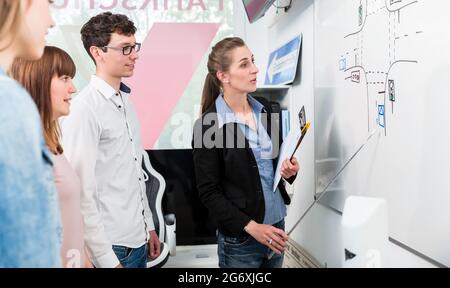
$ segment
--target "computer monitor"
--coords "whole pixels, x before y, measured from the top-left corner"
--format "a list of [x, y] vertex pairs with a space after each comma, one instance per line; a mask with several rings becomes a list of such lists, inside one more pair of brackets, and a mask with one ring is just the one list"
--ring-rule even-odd
[[217, 225], [215, 219], [204, 205], [200, 201], [196, 184], [194, 171], [192, 149], [175, 149], [171, 150], [147, 150], [153, 168], [163, 176], [166, 182], [166, 190], [163, 198], [162, 205], [163, 215], [175, 214], [176, 220], [176, 239], [177, 245], [198, 245], [213, 244], [217, 243], [216, 238], [216, 233]]
[[276, 0], [243, 0], [243, 4], [245, 8], [248, 18], [250, 23], [252, 23], [263, 17], [265, 13], [275, 1]]

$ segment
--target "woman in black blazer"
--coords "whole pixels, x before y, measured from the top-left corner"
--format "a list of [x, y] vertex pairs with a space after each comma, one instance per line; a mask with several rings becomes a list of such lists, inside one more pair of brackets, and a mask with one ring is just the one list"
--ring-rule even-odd
[[[286, 192], [283, 180], [273, 192], [274, 172], [279, 144], [279, 130], [272, 119], [270, 105], [263, 105], [247, 93], [255, 92], [258, 69], [255, 65], [252, 53], [240, 38], [235, 37], [222, 40], [213, 47], [208, 63], [208, 74], [205, 81], [202, 103], [202, 116], [196, 123], [194, 128], [193, 151], [195, 173], [200, 199], [216, 218], [218, 222], [218, 250], [220, 267], [282, 267], [283, 254], [288, 236], [284, 231], [285, 204], [289, 204], [290, 200]], [[283, 161], [281, 172], [282, 177], [292, 184], [299, 170], [297, 159]], [[276, 255], [269, 259], [272, 250]]]

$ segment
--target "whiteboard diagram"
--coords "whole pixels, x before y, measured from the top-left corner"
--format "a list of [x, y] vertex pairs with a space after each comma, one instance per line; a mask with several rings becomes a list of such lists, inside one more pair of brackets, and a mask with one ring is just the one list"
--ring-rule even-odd
[[[397, 52], [399, 44], [404, 37], [417, 38], [423, 31], [419, 29], [411, 31], [405, 34], [400, 32], [402, 10], [407, 8], [411, 5], [418, 5], [418, 0], [381, 0], [377, 1], [361, 0], [354, 11], [357, 16], [358, 22], [355, 31], [344, 36], [344, 42], [349, 45], [347, 51], [339, 58], [339, 69], [345, 73], [345, 80], [358, 84], [363, 83], [367, 86], [367, 102], [368, 132], [373, 131], [377, 126], [384, 130], [384, 134], [387, 135], [387, 123], [389, 115], [393, 115], [396, 97], [395, 80], [389, 72], [397, 65], [417, 64], [417, 59], [405, 57]], [[378, 33], [371, 32], [375, 29], [386, 33], [388, 37], [379, 37]], [[376, 62], [372, 53], [383, 54]]]
[[399, 244], [428, 261], [439, 266], [450, 266], [450, 184], [448, 180], [450, 172], [450, 100], [450, 34], [447, 30], [450, 25], [450, 0], [316, 0], [314, 5], [314, 44], [315, 154], [316, 196], [326, 193], [320, 203], [338, 211], [342, 211], [345, 199], [351, 195], [358, 195], [383, 198], [387, 200], [389, 217], [389, 235], [392, 241]]

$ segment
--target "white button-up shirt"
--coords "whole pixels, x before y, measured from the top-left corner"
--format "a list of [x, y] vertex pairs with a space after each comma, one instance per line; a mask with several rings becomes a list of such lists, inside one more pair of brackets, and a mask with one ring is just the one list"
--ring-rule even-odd
[[80, 178], [82, 185], [81, 211], [85, 222], [85, 238], [86, 246], [93, 262], [96, 267], [115, 267], [120, 263], [112, 249], [112, 245], [119, 245], [131, 248], [138, 248], [145, 244], [148, 238], [148, 232], [155, 229], [145, 190], [145, 183], [142, 167], [143, 148], [141, 143], [139, 122], [135, 111], [129, 99], [130, 89], [122, 83], [120, 91], [116, 91], [103, 80], [96, 76], [92, 76], [91, 82], [72, 102], [70, 115], [61, 121], [62, 139], [64, 153]]

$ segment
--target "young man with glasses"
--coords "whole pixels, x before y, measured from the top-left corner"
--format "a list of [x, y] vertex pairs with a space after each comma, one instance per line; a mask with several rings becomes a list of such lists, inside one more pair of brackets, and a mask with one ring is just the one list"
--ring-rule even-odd
[[71, 113], [62, 123], [63, 146], [67, 157], [80, 178], [83, 187], [81, 209], [85, 224], [85, 243], [92, 261], [95, 267], [115, 267], [146, 268], [147, 257], [154, 258], [160, 255], [160, 243], [155, 230], [146, 194], [144, 176], [141, 168], [143, 148], [141, 142], [139, 125], [136, 113], [129, 99], [131, 89], [121, 82], [122, 78], [132, 77], [140, 46], [135, 37], [136, 27], [126, 16], [107, 12], [90, 19], [81, 30], [83, 45], [96, 65], [96, 73], [92, 78], [90, 83], [73, 101]]

